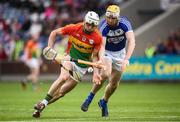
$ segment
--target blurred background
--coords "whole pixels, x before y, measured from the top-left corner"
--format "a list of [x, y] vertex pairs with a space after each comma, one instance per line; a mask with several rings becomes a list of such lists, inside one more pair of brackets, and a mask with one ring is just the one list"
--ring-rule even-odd
[[[103, 18], [107, 5], [114, 3], [118, 4], [121, 8], [121, 16], [127, 16], [132, 23], [132, 24], [136, 38], [136, 45], [135, 50], [131, 59], [130, 64], [124, 74], [122, 80], [126, 82], [132, 81], [133, 82], [140, 81], [144, 82], [153, 81], [168, 81], [172, 82], [176, 81], [180, 81], [180, 0], [109, 0], [37, 0], [1, 0], [0, 3], [0, 72], [0, 81], [20, 81], [31, 71], [23, 61], [23, 55], [29, 40], [35, 40], [38, 45], [38, 56], [40, 64], [40, 71], [39, 80], [42, 81], [54, 80], [58, 76], [60, 68], [58, 64], [46, 61], [41, 54], [42, 49], [46, 46], [49, 34], [53, 30], [71, 23], [76, 23], [84, 20], [83, 18], [87, 11], [92, 10], [98, 13]], [[57, 37], [55, 45], [55, 49], [59, 52], [63, 54], [67, 44], [67, 38]], [[87, 80], [90, 77], [86, 77]]]

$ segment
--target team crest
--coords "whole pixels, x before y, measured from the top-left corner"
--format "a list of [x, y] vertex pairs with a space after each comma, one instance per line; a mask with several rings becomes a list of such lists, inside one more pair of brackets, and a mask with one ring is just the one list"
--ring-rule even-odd
[[94, 43], [94, 40], [90, 39], [89, 38], [89, 43], [92, 44]]
[[86, 41], [86, 37], [84, 36], [82, 36], [82, 41], [86, 42], [84, 41]]

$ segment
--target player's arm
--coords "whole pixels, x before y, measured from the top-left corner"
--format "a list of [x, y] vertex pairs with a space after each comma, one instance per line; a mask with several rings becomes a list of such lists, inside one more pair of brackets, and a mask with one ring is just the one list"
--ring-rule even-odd
[[104, 54], [105, 50], [106, 41], [106, 37], [103, 37], [102, 39], [102, 43], [99, 53], [99, 58], [102, 59], [103, 59]]
[[[104, 56], [103, 48], [104, 50], [103, 45], [103, 39], [101, 36], [99, 39], [99, 43], [95, 45], [93, 52], [93, 57], [92, 58], [93, 62], [96, 62], [100, 65], [102, 65], [102, 61], [101, 61], [103, 54]], [[101, 84], [101, 80], [103, 80], [101, 78], [99, 69], [96, 68], [98, 67], [94, 67], [93, 78], [93, 82], [97, 84]], [[102, 68], [105, 70], [106, 68], [107, 67]]]
[[48, 41], [48, 47], [51, 47], [52, 48], [55, 41], [56, 39], [57, 34], [58, 35], [62, 35], [62, 31], [61, 30], [63, 29], [59, 28], [54, 30], [50, 33], [50, 35]]
[[[99, 69], [97, 67], [93, 67], [93, 82], [97, 84], [100, 84], [101, 82], [101, 77], [99, 73]], [[99, 55], [100, 57], [99, 52], [99, 50], [94, 49], [96, 50], [93, 51], [92, 58], [93, 62], [98, 62], [100, 58]]]
[[128, 43], [127, 48], [127, 52], [125, 58], [125, 60], [129, 60], [134, 50], [135, 46], [135, 37], [133, 31], [128, 31], [130, 32], [126, 32], [126, 35], [125, 33], [127, 40]]
[[125, 70], [126, 66], [129, 64], [129, 60], [134, 50], [135, 46], [135, 39], [133, 31], [130, 31], [125, 33], [127, 40], [128, 43], [127, 48], [127, 52], [125, 57], [123, 61], [122, 62], [122, 70]]
[[51, 47], [52, 48], [55, 41], [57, 35], [69, 35], [73, 32], [75, 31], [75, 24], [71, 24], [69, 25], [68, 25], [64, 27], [53, 30], [50, 34], [48, 41], [48, 47]]

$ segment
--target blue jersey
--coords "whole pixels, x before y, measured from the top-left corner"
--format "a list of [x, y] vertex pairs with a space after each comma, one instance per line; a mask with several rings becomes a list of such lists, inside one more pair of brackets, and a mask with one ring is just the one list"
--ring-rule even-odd
[[125, 49], [126, 42], [126, 38], [125, 33], [129, 31], [132, 31], [132, 27], [130, 22], [128, 21], [126, 17], [120, 17], [119, 21], [115, 27], [110, 27], [107, 23], [105, 19], [102, 20], [99, 26], [99, 29], [102, 34], [103, 37], [106, 37], [106, 44], [105, 49], [109, 51], [119, 51], [123, 49], [124, 47]]

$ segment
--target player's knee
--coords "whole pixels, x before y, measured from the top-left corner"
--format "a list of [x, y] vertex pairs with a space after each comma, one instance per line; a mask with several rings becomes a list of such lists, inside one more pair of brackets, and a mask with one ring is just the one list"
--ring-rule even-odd
[[65, 81], [69, 78], [65, 77], [62, 77], [61, 80], [63, 81]]
[[61, 91], [60, 92], [58, 97], [60, 97], [58, 98], [64, 97], [66, 93]]
[[108, 72], [104, 72], [103, 74], [102, 72], [102, 78], [103, 80], [107, 79], [110, 75], [112, 73]]
[[60, 81], [64, 81], [68, 80], [69, 76], [70, 75], [63, 75], [60, 79]]

